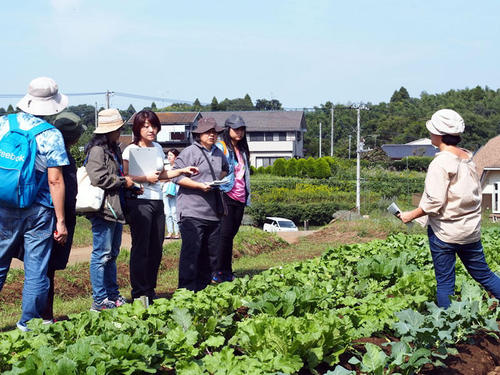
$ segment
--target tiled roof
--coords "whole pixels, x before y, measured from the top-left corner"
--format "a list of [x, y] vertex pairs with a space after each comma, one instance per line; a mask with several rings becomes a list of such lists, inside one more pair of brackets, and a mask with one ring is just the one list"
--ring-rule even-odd
[[408, 156], [434, 156], [437, 151], [437, 148], [431, 145], [427, 145], [397, 144], [385, 144], [381, 146], [381, 147], [386, 154], [392, 159], [401, 159]]
[[306, 128], [304, 113], [303, 111], [222, 111], [218, 112], [201, 112], [202, 117], [213, 117], [220, 126], [224, 126], [225, 120], [233, 114], [239, 115], [244, 119], [248, 131], [270, 131], [274, 130], [289, 131], [299, 131]]
[[487, 142], [484, 146], [479, 149], [473, 157], [473, 160], [476, 166], [476, 169], [479, 177], [481, 177], [483, 172], [484, 168], [496, 168], [500, 167], [500, 134]]
[[[199, 116], [199, 112], [156, 112], [161, 124], [164, 125], [187, 124], [191, 124], [195, 122]], [[127, 124], [133, 124], [133, 120], [135, 116], [135, 113], [127, 122]]]

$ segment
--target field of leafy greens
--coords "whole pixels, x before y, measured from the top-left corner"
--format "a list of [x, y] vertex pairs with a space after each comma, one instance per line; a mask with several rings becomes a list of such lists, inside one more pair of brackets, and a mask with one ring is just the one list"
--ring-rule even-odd
[[[4, 374], [132, 374], [136, 373], [219, 374], [292, 374], [306, 370], [313, 374], [321, 367], [323, 373], [334, 375], [354, 373], [338, 365], [341, 356], [350, 356], [349, 363], [364, 373], [383, 374], [416, 374], [427, 362], [438, 366], [448, 354], [455, 353], [454, 345], [478, 330], [498, 331], [497, 321], [500, 311], [486, 293], [470, 279], [461, 264], [457, 263], [457, 299], [446, 312], [435, 305], [435, 281], [427, 240], [424, 236], [399, 234], [365, 244], [345, 245], [327, 250], [322, 257], [267, 270], [251, 279], [247, 277], [210, 287], [197, 294], [180, 289], [169, 299], [160, 299], [147, 309], [137, 302], [100, 313], [84, 312], [52, 325], [42, 325], [40, 320], [30, 322], [31, 332], [23, 333], [17, 330], [0, 334], [0, 371]], [[500, 271], [500, 230], [493, 229], [483, 232], [483, 241], [488, 261], [493, 271]], [[388, 355], [377, 346], [367, 343], [361, 353], [351, 346], [356, 339], [376, 335], [398, 338], [386, 344], [393, 349]]]

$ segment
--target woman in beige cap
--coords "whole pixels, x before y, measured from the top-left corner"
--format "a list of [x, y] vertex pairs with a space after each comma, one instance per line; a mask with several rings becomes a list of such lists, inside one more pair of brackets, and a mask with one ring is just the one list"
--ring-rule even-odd
[[120, 136], [120, 132], [124, 123], [118, 109], [108, 109], [98, 112], [98, 124], [93, 137], [85, 148], [86, 159], [84, 164], [92, 184], [101, 188], [105, 191], [105, 198], [100, 211], [86, 215], [92, 224], [93, 240], [93, 249], [90, 264], [90, 273], [93, 295], [92, 312], [117, 307], [125, 303], [125, 299], [120, 295], [117, 282], [116, 259], [120, 250], [122, 235], [122, 227], [125, 222], [123, 207], [125, 189], [130, 189], [134, 187], [134, 183], [130, 177], [124, 175], [123, 168], [122, 155], [117, 142]]
[[457, 146], [461, 139], [459, 134], [463, 133], [465, 125], [461, 116], [455, 110], [443, 109], [436, 112], [426, 124], [431, 136], [432, 144], [440, 149], [429, 166], [425, 182], [425, 189], [418, 208], [400, 214], [401, 220], [406, 223], [423, 216], [427, 215], [429, 243], [433, 260], [437, 285], [437, 305], [446, 309], [450, 304], [449, 296], [454, 295], [456, 254], [459, 256], [471, 276], [498, 299], [500, 299], [500, 278], [491, 271], [486, 262], [480, 237], [481, 215], [481, 193], [480, 184], [472, 158], [472, 153]]

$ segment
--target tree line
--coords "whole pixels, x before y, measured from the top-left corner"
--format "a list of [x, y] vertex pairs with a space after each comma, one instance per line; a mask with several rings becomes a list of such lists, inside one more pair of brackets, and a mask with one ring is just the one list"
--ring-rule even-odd
[[[420, 98], [412, 98], [408, 95], [408, 91], [403, 87], [395, 91], [389, 102], [382, 102], [378, 104], [366, 103], [367, 110], [361, 111], [361, 136], [365, 142], [365, 148], [375, 149], [386, 143], [399, 144], [429, 137], [425, 124], [435, 111], [444, 108], [450, 108], [461, 114], [465, 121], [466, 127], [460, 145], [475, 152], [490, 139], [500, 133], [500, 90], [493, 90], [487, 87], [478, 86], [472, 89], [452, 90], [438, 94], [421, 93]], [[322, 122], [322, 136], [321, 142], [323, 155], [330, 154], [331, 120], [331, 114], [332, 102], [327, 102], [306, 113], [307, 132], [304, 137], [304, 147], [308, 156], [318, 156], [319, 146], [319, 123]], [[355, 158], [356, 128], [356, 111], [348, 104], [334, 106], [334, 156], [348, 158], [348, 150], [349, 134], [352, 138], [351, 155]]]
[[[472, 89], [452, 90], [438, 94], [421, 93], [420, 98], [411, 98], [404, 86], [394, 92], [389, 101], [376, 104], [366, 103], [367, 111], [362, 111], [361, 116], [362, 135], [366, 148], [375, 149], [386, 143], [404, 143], [429, 136], [424, 124], [436, 110], [443, 108], [455, 109], [465, 119], [466, 127], [461, 146], [475, 151], [493, 137], [500, 133], [500, 90], [493, 90], [488, 87], [478, 86]], [[321, 143], [323, 155], [330, 155], [331, 123], [331, 109], [334, 108], [334, 156], [348, 158], [349, 134], [352, 140], [351, 155], [355, 157], [356, 129], [356, 112], [350, 104], [334, 104], [329, 101], [305, 112], [307, 130], [304, 136], [305, 156], [318, 156], [319, 148], [319, 123], [322, 123]], [[243, 98], [225, 99], [219, 102], [214, 96], [211, 103], [202, 105], [198, 98], [192, 104], [176, 103], [159, 109], [154, 102], [146, 108], [155, 111], [173, 111], [180, 112], [195, 111], [220, 111], [283, 110], [281, 102], [276, 99], [257, 99], [255, 105], [247, 93]], [[95, 106], [83, 104], [67, 108], [80, 116], [83, 122], [89, 129], [86, 133], [91, 134], [95, 126]], [[124, 121], [128, 120], [136, 111], [132, 104], [125, 110], [120, 110]], [[7, 110], [0, 108], [0, 115], [16, 112], [10, 104]], [[87, 141], [87, 137], [83, 136], [80, 143]]]

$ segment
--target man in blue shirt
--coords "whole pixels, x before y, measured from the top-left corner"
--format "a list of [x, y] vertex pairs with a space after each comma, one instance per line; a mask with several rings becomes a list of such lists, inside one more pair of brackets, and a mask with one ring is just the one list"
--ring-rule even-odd
[[[37, 150], [35, 164], [38, 182], [46, 177], [46, 181], [42, 181], [34, 203], [26, 208], [14, 208], [0, 205], [0, 291], [3, 286], [13, 257], [17, 255], [20, 247], [24, 246], [24, 266], [25, 278], [22, 301], [22, 315], [16, 327], [24, 331], [28, 330], [26, 324], [30, 319], [38, 318], [45, 307], [49, 283], [46, 273], [54, 238], [58, 243], [65, 243], [67, 235], [64, 213], [65, 188], [61, 167], [69, 164], [62, 135], [56, 128], [53, 127], [36, 135]], [[35, 79], [30, 83], [27, 95], [20, 100], [17, 107], [23, 111], [17, 114], [17, 121], [21, 130], [29, 130], [45, 121], [39, 117], [57, 114], [69, 104], [67, 97], [59, 93], [57, 84], [51, 78], [41, 77]], [[0, 118], [0, 140], [9, 131], [9, 122], [6, 115]], [[0, 192], [2, 188], [4, 181], [0, 181]]]

